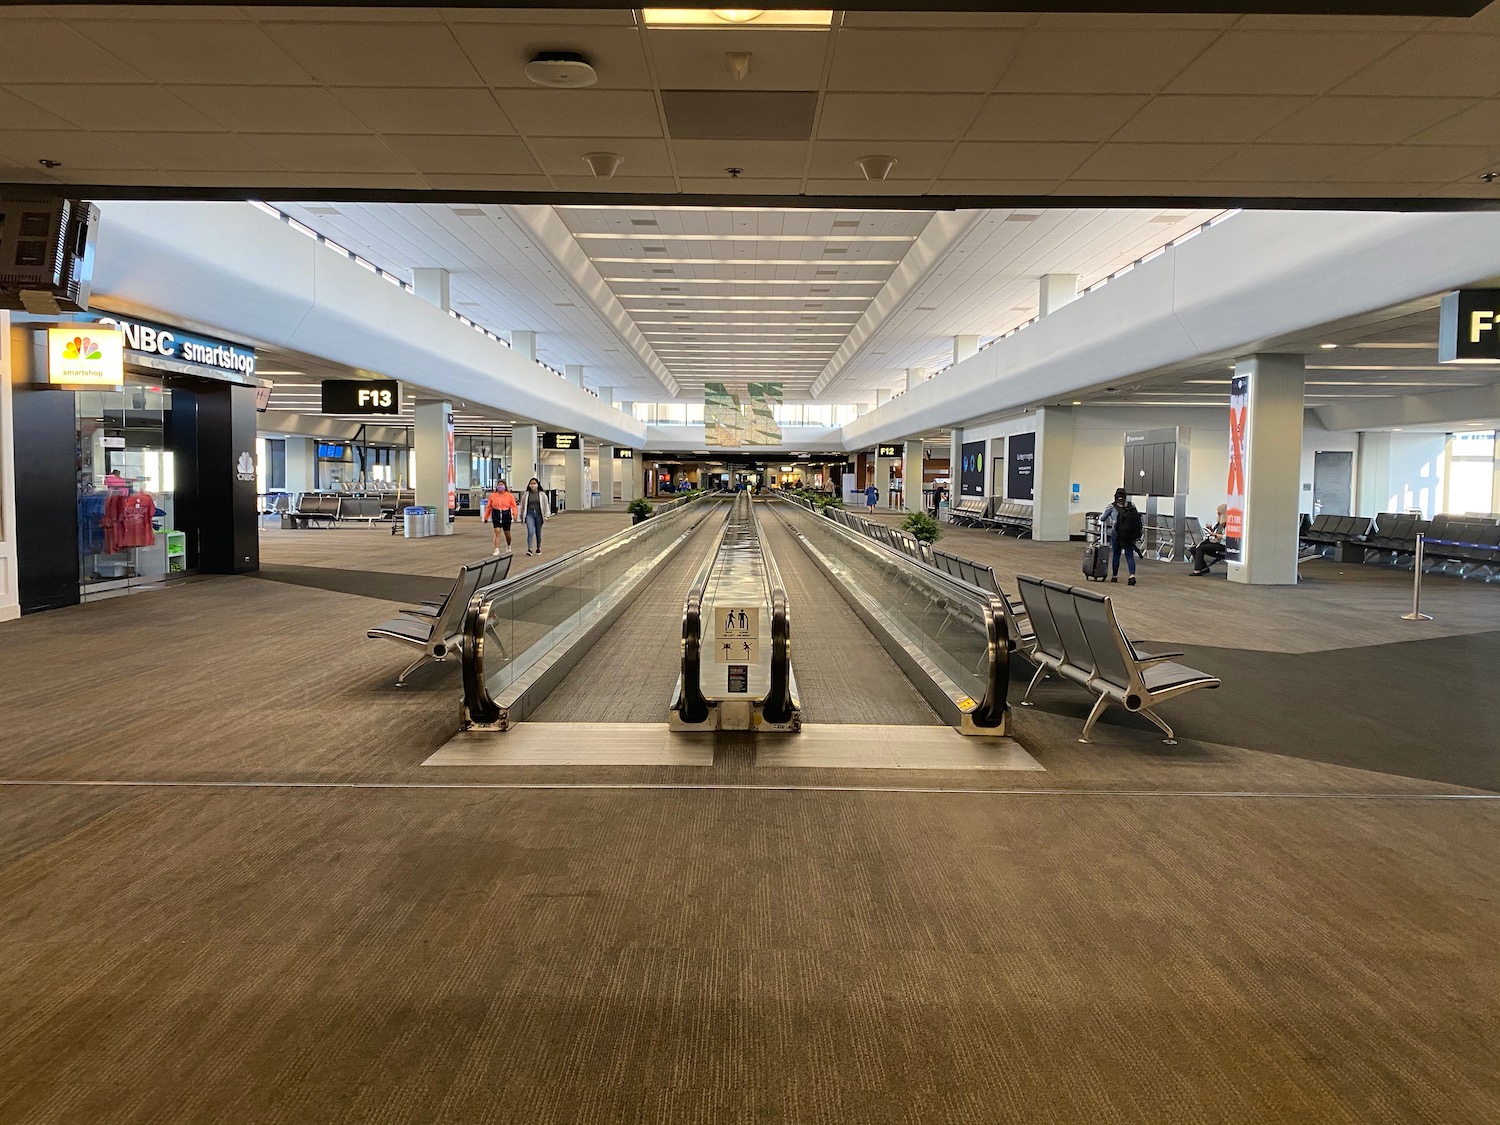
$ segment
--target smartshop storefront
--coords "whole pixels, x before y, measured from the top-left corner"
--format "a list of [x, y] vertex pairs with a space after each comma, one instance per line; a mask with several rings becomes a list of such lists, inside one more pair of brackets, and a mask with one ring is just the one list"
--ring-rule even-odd
[[12, 315], [10, 345], [15, 467], [17, 571], [22, 614], [162, 586], [192, 573], [240, 573], [257, 569], [255, 351], [247, 345], [174, 325], [97, 311], [57, 316]]

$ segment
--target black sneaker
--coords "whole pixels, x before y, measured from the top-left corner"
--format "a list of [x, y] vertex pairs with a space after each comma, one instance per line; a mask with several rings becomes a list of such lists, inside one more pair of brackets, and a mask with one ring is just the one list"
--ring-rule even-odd
[[1118, 583], [1118, 575], [1115, 575], [1110, 578], [1111, 583]]
[[1127, 584], [1130, 586], [1136, 586], [1136, 576], [1132, 575], [1129, 576]]

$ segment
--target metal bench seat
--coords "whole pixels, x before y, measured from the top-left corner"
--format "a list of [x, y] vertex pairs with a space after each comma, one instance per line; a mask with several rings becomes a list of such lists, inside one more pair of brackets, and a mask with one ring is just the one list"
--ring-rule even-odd
[[[513, 558], [513, 554], [507, 554], [486, 560], [476, 565], [483, 567], [476, 589], [482, 588], [503, 581], [508, 575]], [[413, 616], [430, 619], [440, 617], [460, 583], [457, 579], [444, 598], [437, 600], [425, 600], [415, 606], [404, 608], [399, 611], [402, 615]]]
[[493, 574], [493, 565], [501, 560], [492, 558], [463, 566], [438, 616], [429, 620], [403, 615], [377, 625], [367, 631], [368, 638], [389, 640], [421, 650], [421, 655], [400, 673], [395, 683], [403, 687], [409, 674], [429, 661], [443, 661], [458, 651], [464, 615], [469, 599], [480, 585], [486, 570]]

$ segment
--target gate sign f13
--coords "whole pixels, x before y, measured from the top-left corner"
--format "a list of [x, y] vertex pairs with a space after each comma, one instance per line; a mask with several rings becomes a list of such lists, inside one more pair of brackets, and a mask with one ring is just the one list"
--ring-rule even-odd
[[1500, 289], [1463, 290], [1449, 294], [1441, 301], [1438, 357], [1440, 363], [1500, 363]]
[[397, 415], [400, 410], [400, 397], [399, 382], [395, 380], [324, 380], [321, 385], [322, 397], [322, 412], [326, 414], [361, 415]]

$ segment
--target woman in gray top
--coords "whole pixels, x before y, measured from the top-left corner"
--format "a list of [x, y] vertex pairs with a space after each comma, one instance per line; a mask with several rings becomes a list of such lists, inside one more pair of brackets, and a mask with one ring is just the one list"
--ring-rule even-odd
[[551, 517], [552, 511], [548, 496], [542, 489], [538, 479], [534, 477], [529, 480], [525, 491], [520, 498], [521, 515], [526, 528], [528, 556], [541, 553], [542, 533], [543, 523]]

